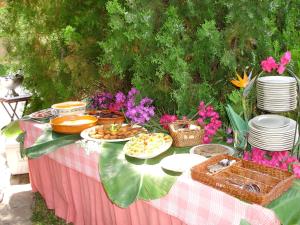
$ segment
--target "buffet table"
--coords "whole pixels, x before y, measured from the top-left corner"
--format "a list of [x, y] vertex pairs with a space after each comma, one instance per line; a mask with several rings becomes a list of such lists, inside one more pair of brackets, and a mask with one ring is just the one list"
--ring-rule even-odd
[[[60, 148], [53, 152], [35, 159], [30, 159], [29, 164], [30, 178], [33, 191], [41, 193], [47, 204], [48, 208], [55, 210], [56, 215], [64, 219], [68, 222], [72, 222], [76, 225], [101, 225], [116, 224], [123, 225], [130, 224], [135, 225], [148, 224], [155, 225], [159, 224], [164, 225], [170, 224], [174, 225], [185, 224], [193, 225], [200, 224], [215, 225], [240, 224], [241, 219], [244, 219], [250, 223], [257, 225], [261, 224], [266, 225], [271, 225], [280, 224], [273, 211], [255, 204], [249, 204], [239, 200], [229, 195], [203, 184], [192, 180], [189, 174], [184, 174], [178, 178], [168, 195], [160, 199], [149, 201], [143, 201], [139, 200], [132, 204], [127, 208], [121, 208], [113, 204], [107, 196], [100, 181], [98, 167], [99, 153], [94, 152], [87, 155], [82, 147], [78, 144], [72, 144]], [[21, 125], [26, 134], [24, 143], [25, 147], [30, 147], [41, 134], [45, 124], [40, 124], [29, 121], [22, 121]]]

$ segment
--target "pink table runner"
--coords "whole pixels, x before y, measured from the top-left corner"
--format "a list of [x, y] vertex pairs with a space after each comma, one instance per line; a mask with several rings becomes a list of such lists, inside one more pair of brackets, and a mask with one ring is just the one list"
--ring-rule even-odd
[[[140, 211], [147, 210], [154, 216], [164, 221], [162, 224], [176, 224], [185, 223], [191, 225], [205, 224], [206, 225], [220, 225], [239, 224], [241, 219], [245, 219], [253, 225], [279, 225], [280, 223], [273, 211], [258, 205], [245, 203], [229, 195], [201, 183], [193, 181], [188, 174], [183, 175], [179, 177], [167, 196], [160, 199], [147, 202], [141, 201], [136, 202], [126, 209], [122, 209], [114, 205], [108, 200], [100, 183], [98, 171], [98, 165], [99, 153], [93, 153], [89, 155], [85, 154], [84, 150], [77, 144], [73, 144], [61, 148], [47, 155], [33, 160], [29, 160], [30, 174], [32, 186], [34, 191], [39, 191], [44, 197], [49, 208], [55, 208], [56, 214], [68, 221], [72, 221], [75, 225], [80, 224], [94, 225], [105, 224], [151, 224], [155, 220], [159, 225], [159, 221], [149, 216], [140, 216]], [[21, 124], [22, 128], [26, 131], [25, 143], [25, 147], [30, 147], [41, 134], [43, 125], [27, 121]], [[81, 197], [81, 201], [74, 201], [74, 192], [80, 192]], [[126, 222], [117, 223], [117, 219], [127, 217], [132, 218]], [[102, 199], [94, 200], [94, 196], [100, 195]], [[112, 218], [111, 216], [112, 212], [116, 215]], [[134, 207], [138, 211], [132, 211]], [[135, 223], [133, 219], [140, 221]], [[55, 169], [56, 173], [51, 174]], [[54, 193], [64, 193], [63, 195]], [[107, 207], [111, 209], [105, 211]], [[79, 190], [86, 190], [83, 192]]]

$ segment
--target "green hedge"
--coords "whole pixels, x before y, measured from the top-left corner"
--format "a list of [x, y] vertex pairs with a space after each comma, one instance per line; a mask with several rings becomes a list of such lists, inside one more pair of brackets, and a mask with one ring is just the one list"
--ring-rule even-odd
[[291, 50], [294, 62], [294, 70], [300, 74], [300, 25], [299, 21], [300, 11], [300, 2], [296, 0], [272, 0], [268, 1], [232, 0], [152, 0], [122, 1], [70, 0], [58, 1], [25, 0], [21, 1], [7, 1], [7, 5], [0, 12], [1, 17], [0, 32], [8, 41], [9, 58], [18, 67], [22, 66], [26, 74], [25, 86], [36, 95], [31, 105], [31, 110], [48, 107], [53, 103], [71, 99], [78, 99], [91, 93], [96, 90], [104, 90], [115, 91], [120, 89], [126, 91], [134, 84], [144, 94], [155, 99], [155, 104], [162, 111], [175, 112], [184, 115], [194, 112], [200, 100], [211, 102], [224, 114], [223, 105], [233, 88], [228, 79], [235, 77], [235, 71], [242, 72], [246, 66], [253, 68], [255, 74], [260, 70], [259, 65], [260, 61], [270, 55], [279, 58], [284, 51]]

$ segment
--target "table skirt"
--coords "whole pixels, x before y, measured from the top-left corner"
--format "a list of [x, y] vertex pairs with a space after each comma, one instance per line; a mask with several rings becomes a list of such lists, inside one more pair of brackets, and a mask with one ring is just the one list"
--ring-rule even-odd
[[68, 222], [72, 222], [75, 225], [169, 225], [183, 225], [184, 223], [178, 219], [163, 212], [155, 208], [146, 202], [138, 200], [127, 208], [121, 208], [113, 204], [108, 198], [100, 182], [79, 172], [64, 166], [55, 161], [47, 156], [43, 156], [39, 158], [29, 160], [30, 181], [34, 192], [39, 192], [44, 198], [49, 209], [54, 209], [57, 216], [64, 219]]

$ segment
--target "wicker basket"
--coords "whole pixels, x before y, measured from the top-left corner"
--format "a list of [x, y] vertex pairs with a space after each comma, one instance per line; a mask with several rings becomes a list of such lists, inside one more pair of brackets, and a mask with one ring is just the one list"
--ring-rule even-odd
[[182, 120], [178, 120], [168, 125], [170, 126], [169, 127], [169, 132], [173, 139], [173, 146], [178, 147], [182, 147], [193, 146], [197, 145], [202, 144], [202, 139], [204, 131], [202, 128], [193, 130], [193, 129], [186, 128], [186, 126], [193, 125], [197, 125], [196, 121]]
[[[211, 158], [204, 162], [192, 168], [192, 178], [236, 197], [249, 202], [262, 205], [266, 205], [280, 196], [283, 192], [287, 191], [292, 184], [294, 177], [293, 173], [270, 167], [261, 165], [248, 161], [242, 160], [226, 155], [220, 155]], [[236, 163], [215, 174], [209, 173], [207, 167], [217, 163], [224, 158], [232, 160], [233, 159], [237, 161]], [[235, 185], [234, 182], [241, 184], [254, 184], [258, 185], [260, 189], [260, 193], [249, 191], [240, 186]]]

